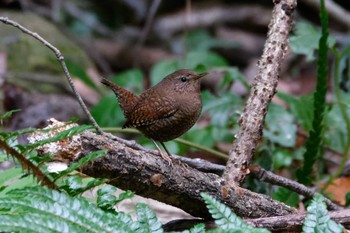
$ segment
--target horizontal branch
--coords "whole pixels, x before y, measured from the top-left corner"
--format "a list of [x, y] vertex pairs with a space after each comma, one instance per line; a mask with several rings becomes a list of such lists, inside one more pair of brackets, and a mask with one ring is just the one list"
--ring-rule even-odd
[[131, 144], [127, 145], [117, 138], [109, 134], [97, 135], [91, 132], [85, 132], [81, 135], [82, 145], [82, 149], [81, 156], [85, 156], [94, 151], [104, 149], [108, 151], [105, 157], [96, 160], [82, 167], [82, 172], [90, 176], [97, 178], [105, 178], [110, 179], [108, 183], [124, 190], [130, 190], [141, 196], [154, 199], [182, 209], [193, 216], [209, 218], [210, 216], [200, 195], [201, 192], [206, 192], [227, 205], [239, 216], [253, 218], [291, 214], [298, 212], [293, 208], [289, 207], [265, 195], [255, 193], [239, 187], [229, 188], [223, 186], [223, 181], [221, 177], [215, 174], [202, 172], [189, 166], [178, 160], [174, 160], [173, 164], [169, 165], [167, 161], [163, 160], [158, 154], [152, 151], [143, 149], [135, 144]]
[[[302, 195], [307, 198], [311, 198], [318, 193], [311, 188], [308, 187], [295, 181], [273, 173], [262, 168], [258, 166], [250, 166], [249, 168], [251, 176], [260, 181], [271, 184], [286, 188], [297, 193], [298, 194]], [[186, 163], [192, 167], [204, 172], [208, 172], [213, 173], [220, 175], [224, 172], [225, 166], [211, 163], [211, 162], [201, 159], [194, 159], [178, 156], [176, 158]], [[330, 210], [339, 210], [344, 208], [334, 203], [329, 199], [325, 197], [324, 201]]]
[[[245, 219], [246, 222], [256, 227], [269, 229], [273, 231], [296, 232], [300, 232], [305, 218], [305, 214], [295, 214], [291, 215], [281, 216], [255, 219]], [[350, 209], [341, 210], [330, 212], [329, 211], [329, 215], [334, 221], [343, 225], [346, 227], [350, 225]]]
[[[254, 219], [249, 219], [245, 218], [244, 221], [251, 225], [255, 227], [268, 229], [273, 232], [301, 232], [305, 217], [305, 213], [300, 214], [296, 214], [281, 216], [270, 217], [266, 217]], [[215, 223], [211, 220], [189, 219], [172, 220], [164, 225], [163, 226], [164, 230], [169, 231], [182, 231], [190, 228], [199, 223], [205, 223], [206, 227], [210, 229], [215, 227]], [[350, 224], [350, 209], [346, 209], [342, 210], [329, 212], [329, 217], [336, 222], [341, 224], [345, 227], [348, 228]]]

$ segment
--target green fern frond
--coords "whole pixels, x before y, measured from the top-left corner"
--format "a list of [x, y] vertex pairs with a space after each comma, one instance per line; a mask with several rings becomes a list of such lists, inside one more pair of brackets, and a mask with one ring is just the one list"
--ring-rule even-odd
[[180, 232], [182, 233], [203, 233], [207, 232], [205, 230], [205, 224], [201, 223], [199, 224], [198, 224], [192, 227], [191, 229]]
[[326, 206], [324, 202], [324, 198], [323, 196], [318, 194], [313, 199], [313, 200], [307, 209], [307, 213], [304, 221], [303, 228], [302, 228], [304, 233], [324, 232], [335, 233], [339, 233], [343, 232], [343, 227], [339, 224], [330, 219]]
[[33, 174], [34, 177], [44, 185], [45, 185], [50, 188], [57, 189], [57, 187], [55, 183], [51, 181], [51, 179], [45, 174], [31, 161], [24, 155], [13, 148], [9, 145], [6, 141], [0, 140], [0, 148], [2, 148], [6, 153], [14, 158], [16, 158], [20, 164], [23, 170], [25, 170]]
[[87, 130], [92, 128], [92, 126], [90, 125], [80, 125], [78, 126], [74, 126], [68, 129], [61, 132], [59, 132], [53, 136], [31, 144], [25, 146], [23, 149], [27, 151], [28, 150], [34, 149], [40, 146], [42, 146], [48, 143], [50, 143], [65, 139], [69, 137], [71, 137]]
[[320, 16], [322, 28], [322, 33], [321, 37], [319, 41], [319, 49], [317, 65], [317, 79], [316, 90], [314, 94], [314, 112], [312, 125], [312, 129], [309, 133], [309, 137], [305, 144], [306, 151], [304, 154], [304, 163], [303, 168], [297, 171], [297, 175], [298, 181], [302, 183], [307, 185], [311, 185], [312, 181], [310, 177], [315, 162], [319, 159], [323, 141], [324, 121], [324, 116], [326, 108], [327, 81], [328, 73], [328, 62], [327, 58], [328, 54], [328, 47], [327, 43], [328, 35], [328, 20], [327, 11], [325, 5], [324, 0], [320, 0], [321, 5], [320, 10]]
[[162, 225], [158, 220], [154, 212], [146, 204], [142, 203], [138, 203], [136, 206], [137, 213], [138, 219], [138, 224], [134, 226], [136, 227], [135, 232], [140, 233], [163, 233]]
[[243, 221], [243, 220], [230, 210], [230, 208], [220, 202], [207, 194], [203, 193], [201, 193], [201, 195], [204, 200], [206, 204], [208, 209], [215, 221], [215, 224], [225, 232], [258, 232], [263, 233], [269, 232], [268, 230], [264, 229], [255, 228], [249, 225]]
[[97, 150], [99, 151], [95, 151], [73, 163], [69, 165], [69, 167], [65, 170], [64, 170], [55, 176], [54, 181], [54, 182], [60, 178], [72, 172], [78, 168], [89, 162], [101, 157], [105, 155], [105, 151], [103, 150]]
[[[10, 191], [4, 198], [0, 198], [0, 225], [10, 231], [16, 231], [21, 227], [26, 228], [29, 223], [39, 225], [35, 228], [38, 232], [127, 232], [133, 232], [130, 226], [132, 222], [131, 217], [121, 213], [117, 215], [104, 212], [96, 206], [81, 198], [72, 198], [63, 193], [41, 187], [33, 187]], [[42, 228], [42, 231], [37, 230]]]
[[[30, 216], [24, 215], [25, 216], [13, 215], [4, 216], [0, 215], [0, 228], [2, 232], [10, 232], [15, 231], [13, 232], [30, 233], [49, 233], [53, 232], [58, 233], [65, 228], [62, 223], [62, 225], [60, 226], [56, 226], [56, 231], [54, 227], [55, 223], [53, 222], [49, 222], [45, 220], [40, 219], [36, 216], [34, 215]], [[50, 227], [49, 227], [45, 224], [50, 224]], [[36, 222], [40, 222], [39, 224]]]

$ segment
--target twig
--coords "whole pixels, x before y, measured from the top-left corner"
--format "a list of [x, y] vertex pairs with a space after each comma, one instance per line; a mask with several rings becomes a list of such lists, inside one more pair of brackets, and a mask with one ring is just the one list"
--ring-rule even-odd
[[103, 134], [103, 132], [101, 128], [100, 128], [95, 120], [90, 113], [80, 95], [77, 91], [64, 61], [64, 58], [60, 51], [55, 47], [36, 33], [29, 30], [18, 23], [9, 19], [6, 17], [0, 17], [0, 21], [4, 23], [15, 27], [19, 29], [23, 32], [33, 37], [42, 43], [46, 46], [52, 51], [53, 51], [56, 57], [60, 63], [63, 69], [65, 75], [71, 87], [73, 92], [77, 99], [80, 105], [87, 116], [90, 122], [95, 128], [99, 134]]
[[288, 39], [292, 24], [292, 14], [296, 6], [296, 0], [275, 0], [275, 4], [272, 15], [272, 19], [269, 26], [268, 36], [262, 57], [259, 63], [259, 70], [252, 85], [251, 92], [244, 111], [239, 120], [240, 130], [238, 135], [234, 142], [223, 176], [226, 184], [230, 186], [238, 185], [244, 180], [245, 176], [248, 172], [248, 167], [251, 161], [252, 156], [260, 140], [262, 135], [264, 119], [268, 109], [269, 104], [276, 91], [276, 87], [278, 83], [280, 68], [288, 48]]
[[[319, 193], [312, 189], [295, 181], [278, 175], [257, 166], [249, 166], [250, 173], [254, 178], [260, 181], [286, 188], [299, 194], [307, 198], [311, 198]], [[211, 162], [201, 159], [192, 159], [174, 155], [177, 160], [180, 160], [185, 163], [192, 167], [204, 172], [210, 173], [214, 173], [220, 175], [224, 172], [225, 166], [211, 163]], [[330, 210], [339, 210], [344, 208], [339, 206], [331, 201], [331, 200], [325, 197], [324, 201]]]
[[[251, 173], [256, 179], [276, 185], [287, 188], [291, 190], [308, 198], [311, 198], [318, 193], [304, 185], [292, 180], [286, 178], [275, 174], [269, 171], [267, 171], [257, 166], [254, 166], [249, 168]], [[331, 210], [339, 210], [343, 208], [339, 206], [334, 203], [329, 199], [325, 197], [324, 201]]]
[[142, 46], [142, 45], [145, 41], [150, 31], [156, 13], [160, 5], [161, 1], [162, 0], [155, 0], [151, 2], [151, 3], [145, 24], [144, 28], [143, 28], [140, 36], [136, 46], [138, 48]]
[[[290, 215], [271, 217], [267, 217], [255, 219], [249, 219], [245, 218], [244, 221], [253, 226], [267, 229], [273, 232], [301, 232], [305, 217], [305, 214], [294, 214]], [[215, 227], [215, 222], [211, 221], [196, 219], [178, 219], [166, 223], [163, 227], [165, 231], [183, 231], [192, 227], [197, 224], [201, 223], [205, 224], [207, 228], [211, 229]], [[333, 211], [328, 213], [331, 219], [332, 219], [336, 222], [341, 224], [347, 227], [350, 225], [350, 209], [342, 209], [344, 210]]]
[[[283, 231], [284, 232], [301, 232], [302, 225], [305, 218], [305, 214], [296, 214], [294, 215], [290, 215], [273, 217], [254, 219], [243, 219], [248, 223], [256, 227], [266, 228], [275, 232]], [[345, 209], [341, 210], [335, 211], [329, 213], [330, 218], [336, 222], [345, 225], [343, 226], [348, 226], [350, 223], [350, 209]]]

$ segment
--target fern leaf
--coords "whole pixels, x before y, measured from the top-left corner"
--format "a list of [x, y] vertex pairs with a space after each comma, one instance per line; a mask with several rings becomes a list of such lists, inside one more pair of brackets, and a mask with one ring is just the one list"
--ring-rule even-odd
[[[40, 146], [42, 146], [46, 144], [54, 142], [68, 138], [78, 134], [82, 132], [92, 128], [92, 126], [88, 125], [81, 125], [79, 126], [74, 126], [66, 130], [59, 132], [51, 137], [38, 141], [35, 142], [24, 147], [25, 150], [29, 150], [34, 149]], [[53, 128], [54, 129], [49, 129], [51, 130], [55, 129]]]
[[308, 185], [312, 184], [310, 176], [312, 172], [313, 167], [315, 163], [319, 157], [320, 152], [320, 148], [322, 148], [324, 121], [324, 116], [326, 108], [327, 79], [328, 75], [328, 66], [327, 62], [328, 50], [327, 42], [328, 36], [328, 21], [327, 12], [325, 7], [324, 0], [321, 0], [321, 5], [320, 14], [322, 29], [322, 33], [321, 37], [319, 41], [319, 49], [317, 65], [317, 80], [316, 91], [314, 94], [314, 116], [312, 124], [312, 129], [309, 133], [309, 137], [305, 144], [306, 150], [304, 154], [304, 163], [303, 168], [297, 171], [297, 175], [298, 181], [304, 184]]
[[324, 200], [323, 196], [318, 194], [313, 199], [313, 200], [307, 209], [307, 213], [304, 221], [303, 228], [302, 228], [304, 233], [324, 232], [327, 233], [339, 233], [343, 232], [343, 227], [339, 224], [330, 219], [325, 203], [322, 201]]
[[[11, 216], [16, 216], [15, 220], [21, 222], [21, 227], [26, 226], [27, 219], [35, 219], [34, 223], [44, 227], [62, 232], [132, 232], [130, 225], [132, 221], [130, 217], [126, 217], [122, 214], [116, 215], [104, 212], [96, 206], [81, 198], [72, 198], [63, 193], [41, 187], [35, 187], [9, 191], [6, 197], [0, 199], [0, 217], [3, 218], [5, 217], [11, 219]], [[22, 223], [22, 219], [18, 219], [18, 215], [24, 218]], [[54, 231], [44, 231], [42, 232], [56, 232]], [[16, 228], [11, 229], [15, 230]]]
[[[43, 220], [41, 220], [36, 216], [24, 216], [12, 215], [6, 216], [0, 215], [0, 228], [2, 232], [12, 232], [12, 231], [24, 233], [59, 233], [65, 227], [59, 227], [58, 225], [56, 229], [49, 227], [48, 227], [43, 224], [42, 225]], [[50, 224], [52, 227], [54, 224], [52, 221]], [[41, 223], [37, 224], [38, 221], [41, 221]]]
[[57, 189], [57, 187], [55, 183], [51, 181], [51, 179], [45, 175], [42, 171], [27, 158], [22, 154], [18, 152], [10, 146], [4, 141], [0, 140], [0, 148], [3, 148], [6, 152], [8, 154], [17, 159], [21, 165], [22, 169], [32, 173], [34, 177], [35, 177], [45, 185], [50, 188]]
[[193, 227], [186, 232], [190, 233], [205, 233], [205, 224], [201, 223], [202, 224], [198, 224]]
[[158, 220], [155, 214], [146, 204], [142, 203], [138, 203], [136, 206], [137, 213], [138, 219], [138, 224], [135, 230], [135, 232], [142, 233], [161, 233], [163, 232], [162, 225]]
[[264, 229], [255, 228], [249, 225], [243, 221], [243, 220], [230, 210], [230, 208], [221, 203], [217, 200], [210, 196], [204, 193], [200, 193], [205, 202], [209, 211], [214, 219], [216, 224], [219, 228], [221, 228], [219, 232], [232, 232], [259, 232], [263, 233], [269, 232], [268, 230]]
[[217, 226], [223, 229], [234, 228], [236, 227], [239, 228], [248, 226], [243, 220], [232, 212], [229, 208], [212, 197], [204, 193], [201, 194], [201, 195], [205, 201], [206, 204], [209, 211], [214, 219]]
[[55, 181], [64, 176], [70, 173], [80, 167], [89, 162], [101, 157], [105, 155], [105, 151], [103, 150], [100, 150], [93, 152], [86, 156], [71, 164], [70, 164], [68, 169], [64, 170], [57, 175], [54, 180]]

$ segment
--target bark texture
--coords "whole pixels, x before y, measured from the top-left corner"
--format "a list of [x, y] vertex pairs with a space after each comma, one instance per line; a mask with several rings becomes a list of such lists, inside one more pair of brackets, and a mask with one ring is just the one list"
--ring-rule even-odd
[[259, 68], [258, 73], [253, 83], [250, 95], [243, 113], [239, 121], [240, 129], [238, 136], [234, 142], [223, 176], [227, 186], [238, 186], [244, 179], [246, 174], [249, 173], [248, 167], [252, 157], [262, 135], [264, 121], [268, 108], [270, 102], [276, 91], [276, 87], [278, 83], [280, 68], [288, 48], [288, 39], [292, 24], [292, 14], [296, 5], [296, 0], [276, 0], [272, 15], [272, 18], [269, 27], [268, 37], [264, 49], [262, 57], [258, 64]]
[[241, 187], [229, 188], [223, 185], [224, 183], [221, 177], [212, 173], [205, 173], [193, 168], [178, 160], [174, 160], [171, 166], [156, 153], [145, 150], [138, 146], [134, 146], [126, 145], [117, 139], [113, 139], [106, 135], [97, 135], [90, 132], [86, 132], [81, 135], [82, 145], [81, 157], [94, 151], [103, 149], [107, 150], [106, 156], [82, 167], [82, 172], [90, 176], [97, 178], [105, 178], [110, 179], [108, 183], [125, 190], [130, 190], [141, 196], [154, 199], [180, 208], [194, 216], [205, 218], [209, 218], [210, 216], [200, 195], [201, 192], [206, 192], [227, 205], [232, 208], [234, 212], [240, 216], [254, 218], [270, 216], [276, 216], [296, 213], [296, 210], [265, 195], [255, 193]]

